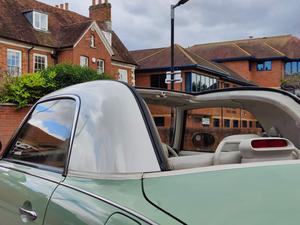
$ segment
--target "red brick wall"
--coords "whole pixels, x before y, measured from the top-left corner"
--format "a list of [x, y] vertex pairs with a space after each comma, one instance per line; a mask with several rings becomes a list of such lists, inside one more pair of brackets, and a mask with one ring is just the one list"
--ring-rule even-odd
[[24, 119], [30, 108], [17, 109], [14, 105], [6, 104], [1, 104], [0, 107], [0, 141], [2, 142], [3, 148], [1, 149], [4, 149], [10, 139], [22, 121]]
[[250, 80], [252, 79], [252, 75], [250, 70], [249, 72], [249, 61], [235, 61], [231, 62], [224, 62], [223, 64], [227, 67], [234, 71], [235, 72], [239, 74], [248, 80]]
[[258, 84], [259, 86], [266, 87], [272, 87], [279, 88], [281, 85], [281, 80], [283, 79], [284, 69], [284, 64], [282, 61], [278, 60], [272, 62], [272, 70], [270, 71], [257, 71], [257, 67], [256, 69], [257, 64], [255, 63], [252, 64], [252, 70], [251, 68], [252, 74], [252, 80]]
[[277, 88], [281, 86], [281, 81], [283, 77], [284, 71], [284, 65], [283, 61], [278, 60], [274, 60], [273, 62], [272, 60], [272, 70], [270, 71], [257, 71], [257, 64], [256, 62], [252, 62], [250, 66], [252, 70], [249, 70], [249, 61], [240, 61], [228, 62], [222, 63], [229, 68], [242, 76], [248, 80], [253, 81], [258, 85], [264, 87], [273, 87]]
[[58, 63], [60, 64], [65, 63], [72, 64], [73, 62], [73, 49], [65, 49], [58, 52]]
[[[72, 54], [73, 58], [73, 64], [75, 64], [79, 65], [80, 63], [80, 56], [84, 56], [89, 57], [89, 67], [95, 69], [96, 71], [97, 67], [97, 63], [92, 62], [92, 58], [101, 59], [105, 61], [105, 72], [109, 74], [113, 74], [113, 70], [111, 61], [111, 57], [108, 51], [100, 38], [96, 32], [94, 31], [89, 30], [85, 35], [80, 41], [74, 49]], [[90, 39], [91, 35], [94, 35], [95, 39], [95, 48], [90, 47]]]
[[29, 70], [29, 72], [32, 73], [34, 69], [34, 57], [33, 57], [35, 53], [37, 54], [46, 55], [47, 57], [48, 62], [47, 62], [49, 67], [50, 66], [54, 64], [54, 60], [51, 56], [51, 53], [46, 51], [32, 50], [30, 52], [29, 69], [28, 66], [28, 49], [26, 48], [18, 47], [11, 45], [4, 44], [0, 44], [0, 71], [7, 71], [7, 49], [10, 49], [20, 51], [22, 52], [22, 73], [28, 73], [28, 68]]

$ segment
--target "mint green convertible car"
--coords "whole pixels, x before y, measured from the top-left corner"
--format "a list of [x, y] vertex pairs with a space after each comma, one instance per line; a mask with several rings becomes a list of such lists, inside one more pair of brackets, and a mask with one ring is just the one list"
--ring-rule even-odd
[[[0, 224], [7, 225], [138, 225], [151, 224], [174, 225], [178, 224], [203, 225], [298, 225], [300, 221], [300, 163], [299, 159], [300, 135], [300, 100], [291, 94], [278, 90], [258, 88], [245, 88], [211, 91], [196, 95], [149, 89], [134, 89], [122, 83], [111, 81], [98, 81], [69, 87], [46, 96], [36, 103], [4, 151], [0, 164]], [[215, 136], [215, 142], [210, 136], [206, 137], [205, 145], [201, 146], [201, 135], [192, 135], [189, 141], [187, 122], [189, 116], [188, 111], [197, 111], [206, 108], [240, 108], [252, 114], [260, 124], [260, 128], [224, 136]], [[162, 136], [162, 128], [157, 129], [154, 122], [161, 124], [162, 120], [152, 119], [150, 112], [160, 112], [154, 108], [160, 106], [172, 108], [172, 113], [176, 125]], [[207, 118], [202, 121], [205, 130], [209, 123]], [[215, 126], [219, 125], [215, 119]]]

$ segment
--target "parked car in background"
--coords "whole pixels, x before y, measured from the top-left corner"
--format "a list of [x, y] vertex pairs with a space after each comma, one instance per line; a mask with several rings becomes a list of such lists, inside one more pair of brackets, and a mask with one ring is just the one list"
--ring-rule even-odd
[[[299, 175], [300, 165], [299, 157], [300, 135], [300, 99], [284, 91], [260, 88], [240, 88], [224, 90], [210, 91], [197, 95], [151, 89], [135, 89], [123, 83], [112, 81], [97, 81], [69, 87], [46, 96], [35, 104], [6, 148], [0, 162], [0, 212], [1, 224], [10, 225], [26, 224], [65, 225], [100, 225], [176, 224], [233, 225], [298, 224], [300, 220], [300, 196], [298, 190], [300, 183]], [[256, 129], [254, 133], [229, 135], [208, 148], [201, 149], [203, 135], [196, 133], [191, 135], [186, 133], [192, 125], [188, 113], [217, 107], [228, 108], [241, 108], [254, 115], [261, 125], [260, 131]], [[170, 112], [174, 117], [175, 126], [161, 137], [149, 111], [156, 111], [155, 107], [171, 108]]]

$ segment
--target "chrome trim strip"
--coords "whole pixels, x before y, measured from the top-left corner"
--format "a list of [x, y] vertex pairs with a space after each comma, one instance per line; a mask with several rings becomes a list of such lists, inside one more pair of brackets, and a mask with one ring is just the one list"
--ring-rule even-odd
[[119, 209], [124, 211], [129, 214], [136, 217], [141, 220], [149, 224], [150, 225], [160, 225], [158, 224], [144, 216], [134, 211], [109, 200], [100, 196], [89, 192], [73, 186], [72, 185], [64, 184], [66, 183], [61, 183], [60, 185], [80, 192], [87, 195], [97, 199], [115, 207]]

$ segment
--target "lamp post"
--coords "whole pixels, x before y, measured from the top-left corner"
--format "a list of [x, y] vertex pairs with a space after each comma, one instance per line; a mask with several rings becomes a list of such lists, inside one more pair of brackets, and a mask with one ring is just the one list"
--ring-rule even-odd
[[175, 8], [184, 4], [190, 0], [181, 0], [175, 5], [171, 5], [171, 90], [174, 90], [174, 63], [175, 59], [174, 52], [174, 31], [175, 13]]

